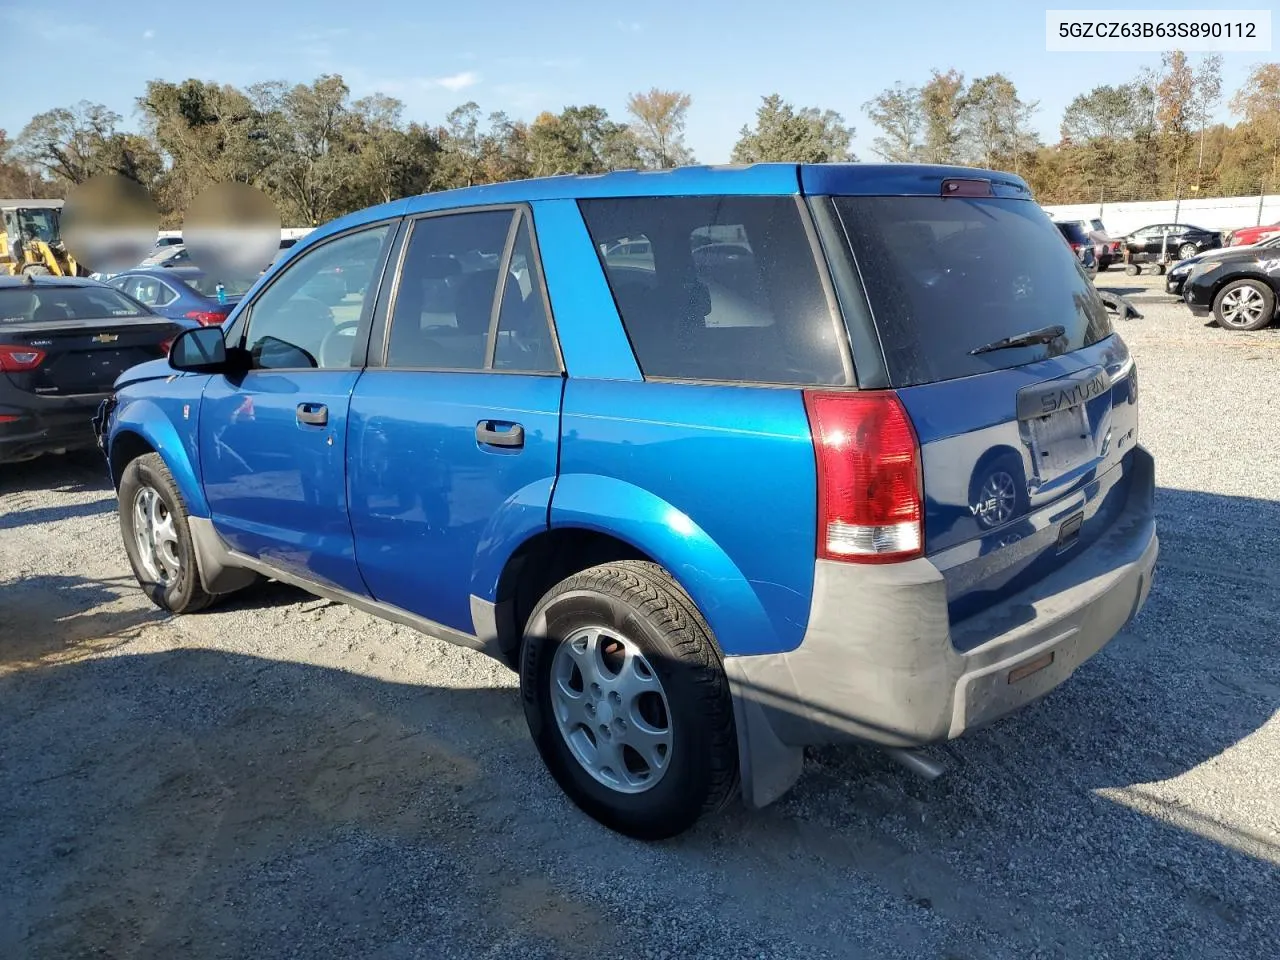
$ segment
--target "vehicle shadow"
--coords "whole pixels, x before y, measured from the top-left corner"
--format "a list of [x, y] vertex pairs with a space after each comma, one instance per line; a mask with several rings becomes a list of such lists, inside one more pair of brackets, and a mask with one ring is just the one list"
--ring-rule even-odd
[[36, 667], [71, 662], [119, 647], [137, 638], [146, 627], [162, 622], [167, 615], [140, 597], [135, 579], [128, 575], [97, 580], [74, 575], [39, 575], [0, 583], [0, 624], [0, 676], [31, 670]]
[[[442, 683], [432, 658], [412, 654], [383, 668], [353, 661], [314, 665], [197, 646], [29, 665], [0, 676], [0, 793], [13, 802], [0, 816], [0, 853], [12, 892], [0, 901], [0, 956], [278, 957], [330, 953], [372, 957], [701, 955], [713, 941], [726, 955], [785, 957], [890, 955], [962, 958], [1083, 957], [1257, 957], [1270, 955], [1280, 930], [1273, 894], [1280, 886], [1280, 840], [1258, 828], [1250, 772], [1266, 765], [1241, 742], [1271, 721], [1280, 701], [1280, 673], [1272, 639], [1280, 630], [1280, 578], [1255, 560], [1280, 545], [1280, 504], [1161, 488], [1157, 497], [1163, 554], [1150, 602], [1128, 631], [1038, 706], [932, 752], [953, 765], [937, 782], [920, 781], [869, 748], [814, 749], [794, 792], [762, 812], [731, 811], [666, 844], [643, 845], [615, 836], [574, 810], [540, 767], [512, 686]], [[297, 594], [265, 584], [197, 619], [231, 617]], [[113, 585], [49, 584], [81, 606], [115, 598]], [[479, 657], [458, 650], [468, 667], [447, 676], [475, 677]], [[0, 585], [6, 616], [11, 585]]]
[[0, 496], [37, 491], [57, 491], [61, 493], [75, 493], [111, 490], [110, 480], [102, 455], [97, 450], [72, 452], [62, 455], [52, 455], [12, 464], [0, 464]]

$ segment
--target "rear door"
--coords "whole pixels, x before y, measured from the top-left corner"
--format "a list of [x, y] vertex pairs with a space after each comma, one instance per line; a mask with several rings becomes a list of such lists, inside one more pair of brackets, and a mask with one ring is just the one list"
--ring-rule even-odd
[[164, 356], [179, 326], [107, 287], [41, 284], [0, 288], [0, 347], [6, 358], [1, 365], [11, 385], [22, 391], [45, 397], [68, 397], [109, 393], [115, 378], [132, 366]]
[[348, 459], [351, 519], [360, 571], [373, 598], [459, 630], [471, 632], [471, 577], [479, 552], [497, 537], [518, 539], [545, 528], [557, 469], [563, 380], [528, 209], [506, 207], [422, 217], [413, 221], [398, 270], [386, 331], [371, 344], [368, 368], [356, 386], [351, 403]]
[[[947, 197], [840, 197], [828, 202], [852, 250], [871, 316], [850, 315], [852, 329], [863, 325], [880, 348], [883, 365], [867, 365], [865, 348], [857, 359], [860, 377], [880, 375], [884, 386], [896, 388], [913, 421], [923, 453], [926, 552], [947, 579], [953, 622], [957, 623], [1058, 568], [1103, 532], [1124, 503], [1126, 456], [1136, 443], [1135, 383], [1130, 358], [1094, 288], [1043, 212], [1031, 200], [999, 197]], [[1002, 347], [1007, 338], [1055, 327], [1061, 332], [1050, 341]]]

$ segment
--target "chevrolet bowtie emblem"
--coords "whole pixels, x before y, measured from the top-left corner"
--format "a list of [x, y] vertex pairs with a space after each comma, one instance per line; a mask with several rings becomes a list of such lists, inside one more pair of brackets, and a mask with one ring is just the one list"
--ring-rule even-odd
[[93, 336], [92, 341], [99, 343], [108, 343], [117, 341], [119, 338], [117, 334], [103, 333]]

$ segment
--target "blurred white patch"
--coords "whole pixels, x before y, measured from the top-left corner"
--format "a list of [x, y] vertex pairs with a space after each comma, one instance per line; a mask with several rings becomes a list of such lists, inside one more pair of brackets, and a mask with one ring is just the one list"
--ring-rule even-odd
[[153, 251], [158, 233], [160, 218], [158, 208], [148, 192], [141, 184], [120, 175], [108, 174], [93, 177], [70, 190], [61, 214], [60, 233], [68, 251], [82, 266], [99, 273], [116, 273], [133, 267]]
[[256, 279], [279, 253], [281, 218], [273, 203], [262, 191], [244, 183], [225, 183], [209, 187], [194, 199], [185, 216], [182, 235], [192, 263], [214, 279], [223, 281]]

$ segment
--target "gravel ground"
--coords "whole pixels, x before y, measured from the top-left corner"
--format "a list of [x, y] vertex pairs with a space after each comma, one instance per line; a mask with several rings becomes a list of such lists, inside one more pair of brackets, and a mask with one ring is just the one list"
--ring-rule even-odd
[[525, 731], [512, 676], [479, 656], [270, 583], [198, 617], [164, 618], [135, 589], [119, 539], [113, 498], [94, 457], [22, 465], [0, 475], [0, 956], [10, 958], [544, 957], [1258, 958], [1280, 954], [1280, 664], [1280, 575], [1270, 563], [1280, 549], [1280, 459], [1274, 454], [1280, 329], [1237, 335], [1206, 326], [1153, 289], [1159, 282], [1111, 272], [1099, 284], [1133, 294], [1147, 315], [1122, 329], [1142, 364], [1142, 437], [1157, 456], [1162, 559], [1151, 602], [1130, 629], [1042, 704], [933, 753], [953, 765], [947, 777], [925, 784], [868, 749], [824, 749], [811, 754], [804, 779], [784, 801], [756, 815], [734, 810], [665, 845], [643, 845], [617, 837], [575, 812], [543, 771]]

